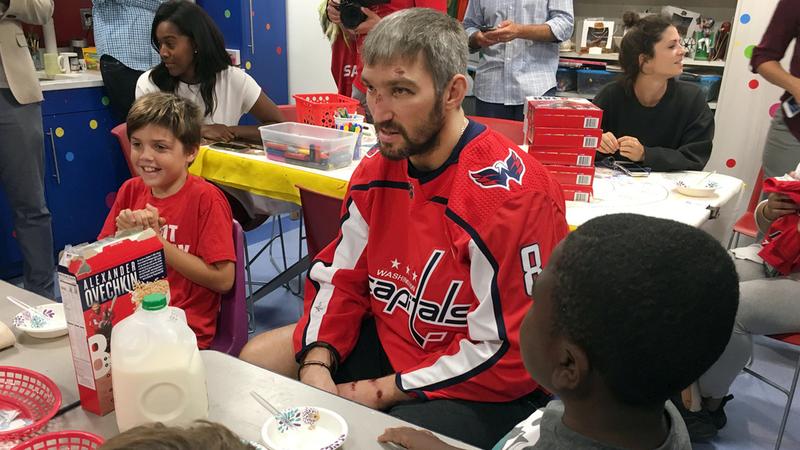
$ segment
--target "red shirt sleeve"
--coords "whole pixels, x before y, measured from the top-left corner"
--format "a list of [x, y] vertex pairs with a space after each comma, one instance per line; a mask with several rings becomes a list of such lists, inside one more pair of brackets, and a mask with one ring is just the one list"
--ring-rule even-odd
[[781, 0], [777, 6], [770, 22], [759, 44], [753, 51], [751, 62], [751, 71], [756, 72], [758, 67], [765, 62], [770, 61], [780, 61], [783, 57], [791, 41], [800, 36], [800, 6], [796, 0]]
[[294, 349], [298, 357], [307, 350], [317, 345], [326, 345], [334, 350], [337, 361], [346, 359], [354, 347], [359, 335], [361, 322], [370, 307], [369, 282], [367, 263], [367, 243], [369, 231], [367, 205], [364, 197], [359, 197], [360, 203], [356, 201], [350, 187], [359, 183], [364, 163], [357, 167], [351, 179], [342, 209], [342, 219], [338, 237], [318, 253], [309, 270], [305, 289], [304, 312], [297, 324], [294, 333]]
[[552, 199], [542, 193], [528, 193], [510, 199], [496, 211], [492, 219], [483, 224], [480, 230], [472, 231], [465, 229], [471, 238], [467, 244], [470, 259], [471, 287], [478, 301], [469, 311], [467, 334], [453, 340], [446, 350], [432, 354], [417, 365], [397, 375], [396, 382], [399, 389], [428, 399], [443, 398], [484, 401], [488, 398], [518, 398], [532, 391], [537, 386], [524, 368], [519, 345], [519, 333], [520, 325], [531, 304], [530, 292], [534, 278], [548, 261], [553, 249], [568, 233], [563, 199]]
[[232, 214], [228, 203], [224, 196], [215, 186], [208, 184], [208, 191], [203, 194], [204, 198], [200, 199], [201, 205], [207, 205], [201, 213], [197, 232], [199, 236], [196, 255], [202, 259], [206, 264], [212, 264], [223, 261], [236, 261], [233, 239]]

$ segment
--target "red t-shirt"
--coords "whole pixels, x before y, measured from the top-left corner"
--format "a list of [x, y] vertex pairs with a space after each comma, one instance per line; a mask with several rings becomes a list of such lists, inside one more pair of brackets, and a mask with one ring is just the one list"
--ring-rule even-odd
[[[392, 0], [387, 4], [377, 5], [369, 8], [377, 13], [380, 17], [384, 17], [394, 12], [401, 10], [415, 7], [428, 8], [434, 9], [446, 13], [447, 11], [447, 0]], [[361, 57], [361, 49], [367, 34], [362, 34], [357, 36], [356, 40], [357, 58], [357, 74], [353, 81], [353, 85], [361, 91], [365, 93], [366, 89], [361, 80], [361, 75], [363, 67], [363, 61]]]
[[339, 33], [332, 45], [331, 71], [338, 89], [338, 93], [345, 96], [351, 96], [353, 82], [358, 76], [358, 55], [356, 51], [356, 43], [354, 39], [345, 40], [342, 33]]
[[[185, 184], [177, 193], [166, 198], [156, 198], [139, 177], [127, 180], [118, 191], [114, 204], [97, 239], [112, 235], [117, 231], [115, 221], [121, 210], [126, 209], [136, 210], [145, 208], [147, 202], [158, 209], [160, 216], [167, 220], [161, 229], [162, 237], [182, 250], [198, 257], [208, 264], [224, 261], [235, 261], [231, 209], [224, 196], [217, 188], [200, 177], [189, 175]], [[186, 313], [188, 324], [196, 334], [199, 348], [209, 348], [215, 334], [221, 295], [189, 280], [168, 265], [167, 277], [170, 287], [170, 305], [183, 309]]]

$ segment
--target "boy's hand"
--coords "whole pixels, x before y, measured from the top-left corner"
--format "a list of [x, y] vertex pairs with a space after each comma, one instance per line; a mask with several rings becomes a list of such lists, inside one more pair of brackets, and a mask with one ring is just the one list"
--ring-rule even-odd
[[619, 147], [619, 144], [617, 139], [612, 132], [605, 132], [602, 136], [600, 146], [597, 150], [601, 153], [606, 154], [614, 154]]
[[158, 233], [160, 233], [161, 227], [166, 224], [166, 219], [160, 216], [160, 214], [157, 208], [148, 203], [147, 202], [145, 209], [146, 213], [147, 211], [146, 217], [148, 221], [147, 226], [151, 228]]
[[116, 219], [117, 231], [132, 230], [142, 230], [148, 226], [148, 212], [143, 210], [137, 210], [123, 209]]
[[764, 208], [763, 213], [764, 217], [770, 221], [773, 221], [785, 215], [797, 213], [800, 207], [796, 204], [786, 195], [778, 193], [770, 193], [768, 199], [766, 206]]
[[406, 427], [397, 427], [395, 428], [388, 428], [377, 439], [379, 443], [393, 443], [401, 446], [409, 450], [458, 450], [458, 448], [447, 444], [434, 435], [431, 431]]
[[228, 142], [234, 139], [235, 135], [231, 129], [228, 126], [220, 124], [210, 124], [206, 125], [202, 125], [201, 132], [203, 138], [211, 142]]

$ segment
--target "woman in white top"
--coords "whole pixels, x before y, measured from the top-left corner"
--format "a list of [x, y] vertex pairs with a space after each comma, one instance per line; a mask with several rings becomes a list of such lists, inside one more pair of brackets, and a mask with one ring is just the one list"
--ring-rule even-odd
[[136, 85], [136, 97], [151, 92], [161, 91], [172, 92], [197, 104], [204, 113], [203, 138], [209, 141], [223, 141], [242, 140], [260, 142], [260, 135], [256, 126], [238, 126], [241, 117], [249, 112], [262, 124], [284, 121], [281, 112], [261, 89], [257, 82], [240, 68], [231, 66], [222, 34], [211, 18], [203, 9], [192, 2], [178, 0], [164, 3], [157, 9], [151, 31], [152, 44], [161, 56], [162, 63], [141, 75]]

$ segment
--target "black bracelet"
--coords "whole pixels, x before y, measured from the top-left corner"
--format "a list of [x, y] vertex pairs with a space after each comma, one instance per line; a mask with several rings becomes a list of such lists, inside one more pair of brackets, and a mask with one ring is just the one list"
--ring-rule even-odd
[[301, 372], [304, 367], [314, 365], [318, 366], [322, 366], [326, 368], [333, 377], [333, 371], [331, 366], [321, 361], [312, 360], [310, 361], [305, 361], [300, 364], [298, 370], [297, 374], [297, 378], [299, 381]]

